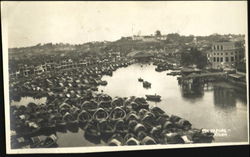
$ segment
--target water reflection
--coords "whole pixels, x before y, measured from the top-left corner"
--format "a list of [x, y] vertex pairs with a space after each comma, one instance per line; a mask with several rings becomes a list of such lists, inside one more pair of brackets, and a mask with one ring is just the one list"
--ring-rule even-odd
[[236, 98], [234, 90], [229, 88], [226, 88], [218, 86], [214, 86], [214, 104], [217, 108], [218, 107], [225, 109], [229, 108], [231, 109], [236, 107]]
[[200, 80], [198, 79], [189, 79], [185, 80], [179, 81], [179, 85], [181, 86], [181, 93], [184, 98], [188, 98], [192, 99], [197, 98], [202, 98], [204, 95], [204, 83], [200, 82]]

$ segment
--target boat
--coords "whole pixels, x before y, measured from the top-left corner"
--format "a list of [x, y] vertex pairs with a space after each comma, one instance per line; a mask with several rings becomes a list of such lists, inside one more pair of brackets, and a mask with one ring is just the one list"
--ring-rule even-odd
[[17, 127], [16, 130], [16, 137], [29, 137], [39, 133], [40, 132], [42, 127], [34, 122], [28, 122], [24, 125], [26, 126], [19, 125], [15, 127]]
[[41, 140], [40, 136], [34, 136], [36, 137], [31, 137], [30, 140], [30, 147], [33, 148], [39, 148], [43, 141]]
[[125, 145], [140, 145], [140, 142], [136, 139], [133, 137], [129, 138], [125, 143]]
[[143, 87], [146, 88], [150, 88], [151, 87], [151, 83], [147, 81], [144, 81], [143, 83]]
[[98, 106], [97, 102], [93, 101], [86, 101], [81, 105], [81, 109], [84, 110], [89, 111], [87, 112], [93, 113], [97, 110]]
[[115, 121], [119, 120], [123, 120], [126, 116], [126, 112], [120, 107], [116, 107], [111, 111], [110, 116], [110, 120]]
[[101, 134], [99, 128], [98, 130], [97, 122], [91, 121], [90, 121], [87, 126], [85, 130], [85, 136], [89, 137], [89, 139], [92, 138], [97, 139], [95, 138], [99, 138]]
[[58, 138], [57, 137], [55, 134], [53, 134], [47, 137], [46, 138], [42, 143], [40, 147], [45, 148], [49, 148], [57, 146], [57, 142], [56, 144]]
[[128, 128], [127, 130], [125, 123], [124, 124], [124, 120], [120, 120], [122, 119], [118, 120], [117, 120], [114, 127], [116, 129], [114, 129], [116, 133], [118, 133], [122, 135], [126, 134], [128, 132]]
[[121, 135], [119, 134], [114, 134], [110, 139], [108, 143], [109, 146], [122, 146], [123, 144], [123, 139]]
[[82, 124], [86, 124], [93, 119], [92, 118], [92, 117], [87, 111], [83, 110], [78, 114], [78, 117], [77, 118], [80, 125]]
[[161, 101], [161, 96], [159, 95], [154, 94], [156, 95], [145, 95], [147, 100], [152, 101], [158, 102]]
[[141, 141], [142, 145], [150, 145], [157, 144], [156, 141], [151, 137], [147, 136]]
[[143, 82], [143, 79], [142, 78], [138, 78], [139, 83], [140, 82]]
[[71, 113], [67, 112], [63, 117], [63, 119], [67, 124], [69, 130], [70, 127], [70, 130], [73, 126], [74, 127], [78, 125], [78, 121]]
[[100, 121], [107, 120], [109, 115], [103, 108], [98, 108], [97, 110], [93, 115], [93, 119], [97, 121]]
[[98, 105], [99, 108], [102, 108], [108, 111], [112, 109], [112, 106], [111, 101], [100, 101]]
[[122, 107], [124, 104], [124, 100], [121, 98], [119, 97], [117, 97], [113, 99], [111, 103], [111, 106], [114, 107]]
[[110, 121], [105, 120], [101, 120], [100, 122], [99, 120], [98, 127], [99, 128], [101, 135], [101, 137], [107, 141], [107, 139], [108, 139], [113, 135], [115, 130], [114, 131], [114, 126], [110, 123], [108, 122]]
[[104, 85], [103, 86], [107, 85], [107, 81], [103, 80], [105, 81], [100, 81], [100, 85]]

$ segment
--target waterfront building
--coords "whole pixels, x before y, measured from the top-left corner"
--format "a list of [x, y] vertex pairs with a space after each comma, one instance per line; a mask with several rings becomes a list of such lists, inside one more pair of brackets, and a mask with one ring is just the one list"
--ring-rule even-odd
[[244, 59], [245, 55], [244, 56], [245, 51], [244, 46], [244, 41], [228, 41], [226, 42], [216, 42], [212, 44], [212, 48], [211, 53], [207, 56], [209, 57], [208, 59], [210, 62], [213, 69], [224, 69], [228, 68], [231, 69], [235, 69], [240, 62]]

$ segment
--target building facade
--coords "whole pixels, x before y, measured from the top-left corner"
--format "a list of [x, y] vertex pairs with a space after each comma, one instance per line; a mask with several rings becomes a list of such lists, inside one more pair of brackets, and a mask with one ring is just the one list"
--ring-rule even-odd
[[228, 68], [231, 69], [235, 69], [237, 65], [238, 64], [244, 59], [245, 55], [244, 41], [230, 41], [226, 42], [216, 42], [212, 44], [212, 50], [210, 54], [208, 55], [208, 59], [210, 62], [213, 69], [224, 69]]

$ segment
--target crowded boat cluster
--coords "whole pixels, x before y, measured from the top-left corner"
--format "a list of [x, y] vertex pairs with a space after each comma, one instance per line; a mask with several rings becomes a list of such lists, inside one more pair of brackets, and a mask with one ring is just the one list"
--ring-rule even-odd
[[[102, 75], [112, 75], [112, 72], [121, 67], [126, 67], [134, 62], [129, 61], [117, 64], [87, 67], [84, 69], [74, 69], [61, 71], [37, 76], [29, 79], [14, 81], [10, 83], [11, 100], [19, 101], [21, 97], [30, 96], [36, 98], [47, 97], [46, 104], [38, 104], [32, 103], [15, 106], [13, 105], [10, 106], [11, 123], [11, 143], [13, 148], [30, 148], [57, 147], [57, 132], [65, 132], [68, 130], [72, 132], [78, 132], [80, 128], [83, 130], [85, 139], [97, 144], [102, 141], [108, 145], [112, 146], [129, 145], [171, 144], [198, 143], [209, 143], [213, 141], [213, 133], [205, 132], [201, 129], [194, 129], [189, 121], [177, 116], [168, 114], [158, 107], [150, 107], [147, 100], [153, 100], [160, 101], [160, 95], [146, 95], [147, 99], [140, 97], [112, 97], [98, 90], [98, 85], [107, 85], [108, 81], [102, 80]], [[137, 81], [145, 82], [141, 78]]]
[[[12, 121], [11, 125], [13, 145], [18, 148], [23, 145], [23, 147], [28, 145], [32, 148], [37, 147], [51, 147], [56, 145], [56, 132], [64, 132], [67, 130], [74, 132], [78, 132], [79, 127], [84, 131], [84, 137], [90, 141], [95, 143], [102, 140], [109, 145], [115, 146], [124, 145], [137, 145], [160, 144], [175, 144], [213, 142], [213, 133], [203, 132], [199, 129], [193, 129], [191, 123], [184, 119], [174, 115], [168, 115], [158, 107], [150, 107], [146, 100], [143, 98], [135, 97], [125, 98], [117, 97], [113, 98], [105, 94], [92, 93], [89, 97], [85, 97], [80, 103], [74, 103], [68, 98], [59, 98], [47, 104], [38, 105], [30, 102], [27, 106], [11, 106], [11, 111]], [[47, 137], [43, 142], [40, 137], [42, 135]]]

